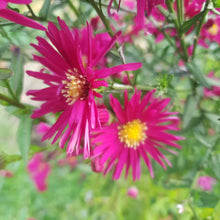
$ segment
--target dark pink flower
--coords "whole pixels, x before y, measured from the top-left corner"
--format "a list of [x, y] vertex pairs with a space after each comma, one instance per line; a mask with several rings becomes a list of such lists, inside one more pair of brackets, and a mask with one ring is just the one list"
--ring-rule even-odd
[[163, 0], [137, 0], [137, 15], [136, 20], [137, 24], [141, 25], [139, 26], [144, 26], [144, 22], [145, 12], [147, 13], [147, 17], [148, 16], [151, 14], [152, 10], [155, 6], [160, 4], [164, 4], [165, 1]]
[[213, 185], [215, 185], [217, 181], [215, 181], [217, 180], [209, 176], [200, 176], [197, 181], [197, 185], [203, 190], [208, 191], [212, 191], [213, 187]]
[[130, 187], [127, 191], [127, 195], [133, 198], [136, 198], [138, 195], [138, 189], [135, 187]]
[[40, 30], [45, 31], [46, 29], [44, 26], [37, 22], [22, 15], [12, 10], [8, 9], [7, 8], [8, 3], [19, 4], [29, 4], [33, 1], [31, 0], [1, 0], [0, 3], [0, 17], [11, 21], [18, 24]]
[[[147, 14], [148, 17], [151, 14], [152, 10], [156, 5], [162, 4], [166, 1], [164, 0], [137, 0], [137, 15], [136, 19], [137, 25], [143, 27], [144, 25], [144, 23], [145, 11]], [[115, 13], [111, 13], [111, 7], [114, 0], [110, 0], [110, 2], [108, 8], [108, 12], [109, 16], [113, 16], [114, 14]], [[118, 9], [116, 10], [119, 10], [120, 6], [121, 0], [119, 0]], [[129, 5], [126, 5], [133, 8], [134, 4], [131, 5], [129, 1]]]
[[174, 142], [184, 138], [167, 133], [168, 130], [178, 130], [179, 117], [173, 115], [178, 114], [178, 112], [169, 112], [167, 106], [171, 102], [169, 98], [164, 99], [152, 97], [155, 90], [150, 91], [141, 100], [141, 92], [134, 91], [136, 92], [129, 101], [127, 91], [124, 95], [124, 108], [122, 108], [118, 100], [111, 95], [110, 96], [110, 103], [118, 121], [100, 129], [94, 130], [94, 138], [92, 141], [95, 147], [93, 152], [94, 158], [100, 157], [100, 164], [105, 164], [106, 166], [104, 172], [105, 175], [114, 167], [113, 179], [119, 179], [124, 166], [126, 166], [125, 176], [127, 177], [130, 167], [132, 170], [133, 180], [139, 179], [141, 174], [140, 161], [142, 157], [149, 170], [152, 178], [154, 176], [151, 162], [149, 157], [151, 157], [165, 169], [167, 169], [164, 161], [170, 166], [172, 165], [167, 158], [161, 153], [159, 149], [164, 149], [172, 153], [177, 153], [162, 145], [166, 144], [176, 148], [182, 148]]
[[[28, 71], [29, 75], [37, 78], [43, 80], [48, 87], [40, 90], [32, 90], [27, 93], [33, 96], [33, 100], [41, 101], [45, 102], [32, 114], [32, 118], [37, 118], [49, 113], [61, 113], [56, 122], [43, 137], [42, 141], [54, 137], [52, 143], [55, 143], [60, 136], [61, 138], [59, 144], [62, 149], [67, 142], [67, 154], [71, 156], [80, 154], [82, 148], [83, 150], [84, 159], [90, 157], [90, 131], [94, 128], [100, 127], [100, 122], [94, 96], [103, 97], [93, 89], [95, 89], [101, 86], [108, 86], [107, 82], [101, 79], [118, 72], [126, 70], [129, 71], [137, 69], [141, 67], [140, 63], [125, 64], [109, 68], [97, 68], [100, 61], [115, 43], [121, 32], [118, 32], [106, 45], [102, 45], [102, 48], [97, 48], [99, 38], [94, 38], [90, 27], [88, 24], [86, 31], [82, 32], [76, 29], [72, 31], [68, 28], [64, 21], [58, 18], [60, 29], [57, 28], [53, 23], [49, 23], [47, 35], [53, 45], [47, 42], [44, 38], [38, 37], [38, 45], [31, 45], [43, 56], [34, 56], [34, 59], [45, 66], [47, 70], [42, 72]], [[87, 50], [81, 40], [82, 33], [87, 40]], [[83, 148], [80, 147], [83, 138]], [[92, 52], [96, 49], [96, 53]]]
[[0, 176], [8, 178], [12, 178], [13, 176], [13, 172], [12, 172], [8, 170], [0, 170]]
[[104, 168], [104, 165], [100, 163], [100, 159], [98, 158], [94, 158], [96, 159], [92, 160], [91, 165], [92, 170], [97, 173], [102, 172], [103, 172]]
[[48, 163], [44, 162], [44, 155], [41, 151], [41, 153], [36, 153], [31, 159], [28, 164], [27, 168], [31, 178], [35, 184], [36, 188], [37, 186], [38, 191], [44, 191], [48, 188], [47, 187], [46, 181], [50, 172], [50, 167]]
[[[204, 97], [220, 96], [220, 87], [218, 86], [212, 86], [212, 87], [211, 89], [207, 88], [204, 88], [203, 93], [204, 93]], [[214, 72], [212, 70], [208, 75], [208, 77], [216, 81], [219, 81], [220, 83], [220, 79], [218, 79], [218, 78], [214, 76]]]
[[61, 159], [58, 161], [58, 165], [62, 167], [62, 166], [69, 165], [71, 169], [74, 169], [78, 163], [77, 158], [74, 156], [67, 157], [69, 156], [65, 157], [67, 158]]
[[50, 127], [47, 123], [41, 122], [36, 126], [36, 132], [39, 134], [45, 134], [50, 128]]

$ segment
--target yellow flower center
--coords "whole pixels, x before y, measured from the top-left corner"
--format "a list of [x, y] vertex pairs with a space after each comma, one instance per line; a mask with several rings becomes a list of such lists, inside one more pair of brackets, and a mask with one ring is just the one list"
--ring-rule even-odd
[[[87, 80], [84, 76], [78, 74], [77, 70], [74, 70], [74, 72], [70, 70], [66, 74], [67, 80], [63, 80], [62, 82], [64, 85], [64, 87], [61, 92], [66, 99], [66, 103], [67, 101], [69, 105], [71, 105], [78, 99], [83, 100], [87, 98], [89, 89], [89, 84]], [[77, 75], [79, 76], [76, 76]]]
[[118, 131], [119, 140], [126, 145], [125, 146], [125, 147], [137, 149], [137, 147], [141, 144], [139, 143], [144, 143], [144, 142], [146, 139], [147, 138], [146, 133], [147, 128], [146, 123], [142, 123], [139, 119], [135, 119], [137, 120], [134, 120], [118, 127], [119, 133]]
[[211, 27], [208, 28], [208, 32], [212, 35], [214, 36], [217, 35], [219, 29], [217, 24], [215, 23], [213, 23]]

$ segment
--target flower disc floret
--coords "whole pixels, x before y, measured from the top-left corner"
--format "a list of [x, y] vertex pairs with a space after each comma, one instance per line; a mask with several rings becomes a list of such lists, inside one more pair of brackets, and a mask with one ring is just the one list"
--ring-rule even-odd
[[137, 119], [130, 122], [130, 121], [125, 124], [118, 127], [118, 132], [119, 140], [126, 145], [124, 146], [126, 147], [136, 149], [142, 142], [143, 144], [146, 138], [147, 138], [146, 133], [147, 128], [146, 123], [142, 123], [139, 119]]

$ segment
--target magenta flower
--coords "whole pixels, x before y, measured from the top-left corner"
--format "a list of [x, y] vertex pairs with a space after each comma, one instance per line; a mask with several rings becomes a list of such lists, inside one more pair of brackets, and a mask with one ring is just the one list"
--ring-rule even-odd
[[[207, 88], [205, 88], [203, 89], [204, 97], [207, 97], [220, 96], [220, 87], [218, 86], [212, 86], [212, 87], [211, 89]], [[218, 78], [214, 76], [214, 72], [212, 70], [208, 75], [208, 77], [216, 81], [220, 81], [219, 78]]]
[[213, 187], [213, 185], [215, 185], [217, 181], [215, 181], [217, 180], [209, 176], [200, 176], [197, 181], [197, 184], [202, 190], [207, 191], [212, 191]]
[[[156, 5], [162, 4], [166, 1], [164, 0], [137, 0], [137, 16], [136, 21], [139, 27], [140, 26], [144, 26], [144, 22], [145, 12], [146, 11], [148, 17], [151, 14], [152, 10]], [[110, 2], [108, 8], [108, 12], [109, 16], [113, 16], [114, 14], [115, 13], [111, 13], [111, 7], [114, 0], [110, 0]], [[119, 11], [121, 0], [119, 0], [118, 9]]]
[[138, 195], [138, 189], [137, 188], [133, 186], [133, 187], [128, 188], [127, 193], [127, 195], [135, 199]]
[[[65, 22], [58, 18], [60, 30], [52, 23], [49, 23], [47, 35], [53, 45], [49, 44], [44, 38], [38, 37], [38, 45], [31, 45], [43, 56], [34, 56], [34, 59], [44, 65], [47, 69], [40, 72], [30, 71], [26, 72], [31, 76], [43, 80], [48, 87], [40, 90], [32, 90], [27, 93], [33, 96], [33, 100], [41, 101], [45, 102], [32, 114], [32, 118], [37, 118], [49, 113], [61, 113], [56, 122], [43, 137], [43, 140], [49, 139], [56, 135], [51, 143], [54, 143], [61, 137], [59, 144], [62, 149], [67, 142], [67, 155], [78, 155], [82, 150], [80, 146], [83, 139], [83, 152], [84, 158], [90, 157], [90, 133], [91, 129], [96, 128], [100, 126], [100, 122], [95, 100], [95, 96], [100, 97], [102, 96], [94, 90], [101, 86], [108, 86], [107, 81], [99, 80], [113, 74], [125, 70], [129, 71], [137, 69], [141, 67], [140, 63], [125, 64], [109, 68], [96, 69], [99, 62], [112, 47], [119, 36], [120, 32], [115, 35], [112, 39], [101, 48], [95, 48], [99, 44], [95, 42], [96, 38], [93, 38], [90, 26], [87, 26], [87, 31], [81, 33], [79, 30], [70, 31]], [[80, 35], [83, 33], [87, 39], [87, 50], [82, 49], [85, 45], [81, 43]], [[93, 53], [94, 49], [98, 53]], [[86, 54], [81, 53], [85, 51]]]
[[33, 1], [31, 0], [1, 0], [0, 3], [0, 17], [4, 18], [5, 19], [9, 20], [13, 22], [21, 25], [30, 27], [36, 29], [44, 31], [47, 29], [42, 25], [33, 20], [26, 17], [12, 10], [8, 9], [7, 8], [8, 3], [19, 4], [29, 4]]
[[36, 185], [38, 191], [44, 191], [48, 188], [47, 187], [46, 181], [50, 172], [50, 167], [48, 163], [44, 162], [44, 154], [42, 153], [36, 153], [31, 159], [28, 164], [27, 168], [31, 178], [35, 184], [35, 187]]
[[100, 159], [99, 158], [95, 158], [95, 159], [91, 161], [91, 167], [93, 171], [97, 173], [102, 172], [103, 172], [104, 168], [105, 168], [103, 164], [100, 163]]
[[36, 132], [41, 135], [41, 134], [45, 134], [50, 128], [50, 127], [47, 123], [41, 122], [36, 126]]
[[137, 16], [136, 21], [140, 26], [144, 26], [144, 22], [145, 12], [145, 10], [148, 16], [151, 14], [152, 10], [156, 5], [162, 4], [166, 1], [162, 0], [137, 0]]
[[141, 100], [141, 92], [134, 91], [136, 92], [129, 101], [127, 91], [124, 95], [124, 110], [121, 106], [118, 100], [111, 95], [110, 96], [110, 103], [118, 121], [101, 129], [96, 129], [94, 133], [94, 138], [92, 142], [95, 146], [94, 153], [93, 151], [94, 158], [99, 157], [100, 159], [100, 163], [106, 165], [104, 172], [104, 175], [110, 171], [114, 167], [113, 179], [119, 179], [119, 178], [124, 167], [126, 165], [125, 177], [127, 177], [130, 167], [132, 170], [133, 180], [139, 179], [141, 174], [140, 159], [142, 157], [150, 172], [151, 177], [154, 176], [151, 162], [149, 158], [150, 156], [165, 169], [166, 167], [164, 161], [170, 166], [172, 165], [167, 158], [161, 153], [159, 149], [164, 149], [172, 153], [177, 153], [162, 145], [166, 144], [176, 148], [182, 148], [174, 142], [184, 138], [167, 133], [168, 130], [179, 130], [177, 127], [179, 120], [177, 116], [171, 116], [177, 114], [177, 112], [169, 112], [166, 106], [170, 103], [170, 98], [162, 99], [153, 97], [154, 90], [150, 91]]

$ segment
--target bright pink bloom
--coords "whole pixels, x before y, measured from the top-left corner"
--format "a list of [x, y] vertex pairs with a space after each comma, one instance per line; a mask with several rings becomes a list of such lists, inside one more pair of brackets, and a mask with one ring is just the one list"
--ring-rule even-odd
[[127, 195], [133, 198], [136, 198], [138, 195], [138, 189], [135, 187], [130, 187], [127, 191]]
[[62, 167], [62, 166], [69, 165], [71, 169], [74, 169], [78, 163], [77, 158], [75, 156], [72, 156], [68, 157], [63, 158], [65, 159], [61, 159], [58, 161], [58, 165]]
[[8, 178], [12, 178], [13, 177], [13, 173], [11, 171], [7, 170], [0, 170], [0, 176]]
[[[144, 26], [144, 22], [145, 12], [146, 11], [148, 17], [152, 11], [152, 9], [157, 5], [162, 4], [166, 1], [164, 0], [137, 0], [137, 15], [136, 19], [137, 25], [142, 27]], [[110, 0], [110, 2], [108, 8], [108, 12], [109, 16], [113, 16], [114, 14], [115, 13], [111, 13], [111, 7], [114, 0]], [[134, 4], [131, 5], [129, 1], [129, 5], [126, 5], [133, 8]], [[119, 0], [118, 9], [119, 11], [121, 0]]]
[[167, 133], [168, 130], [178, 130], [179, 117], [173, 115], [178, 114], [178, 112], [169, 112], [167, 106], [171, 102], [169, 98], [164, 99], [152, 97], [155, 90], [150, 91], [141, 100], [141, 92], [134, 91], [136, 92], [129, 101], [127, 91], [124, 93], [124, 110], [121, 106], [118, 100], [111, 95], [110, 96], [110, 103], [114, 112], [115, 112], [118, 121], [101, 129], [94, 130], [94, 138], [92, 142], [95, 147], [93, 152], [94, 158], [99, 157], [100, 159], [100, 164], [106, 164], [104, 175], [110, 171], [114, 167], [113, 179], [119, 179], [119, 178], [124, 167], [126, 165], [125, 177], [127, 177], [131, 166], [132, 170], [133, 180], [139, 179], [141, 174], [140, 159], [143, 158], [149, 170], [152, 178], [154, 176], [151, 162], [148, 156], [150, 156], [165, 169], [166, 167], [164, 161], [170, 166], [172, 165], [167, 158], [158, 149], [164, 149], [172, 153], [177, 153], [162, 145], [166, 144], [176, 148], [182, 148], [174, 142], [184, 138]]
[[165, 1], [163, 0], [137, 0], [137, 16], [136, 20], [137, 24], [141, 25], [139, 26], [144, 26], [144, 22], [145, 12], [146, 11], [148, 17], [151, 14], [152, 10], [155, 6], [160, 4], [164, 4]]
[[36, 132], [39, 134], [45, 134], [50, 128], [50, 127], [47, 123], [41, 122], [36, 126]]
[[100, 163], [100, 159], [98, 158], [94, 158], [96, 159], [92, 160], [91, 165], [92, 170], [97, 173], [102, 172], [103, 172], [104, 168], [104, 165]]
[[[78, 30], [70, 31], [65, 22], [58, 18], [60, 30], [52, 23], [49, 23], [47, 35], [53, 45], [49, 44], [44, 38], [38, 37], [38, 45], [31, 45], [43, 56], [34, 56], [34, 59], [44, 65], [48, 70], [39, 72], [31, 71], [26, 72], [31, 76], [43, 80], [48, 87], [40, 90], [32, 90], [27, 93], [33, 96], [33, 100], [41, 101], [45, 102], [32, 114], [32, 118], [37, 118], [51, 112], [54, 113], [62, 112], [56, 122], [44, 136], [42, 140], [50, 139], [55, 135], [52, 143], [55, 143], [60, 136], [61, 138], [59, 144], [62, 149], [67, 142], [67, 154], [71, 156], [80, 154], [82, 138], [84, 142], [83, 150], [84, 158], [90, 157], [90, 131], [94, 128], [100, 127], [100, 122], [94, 96], [103, 97], [93, 90], [101, 86], [108, 86], [107, 82], [103, 80], [98, 80], [124, 70], [131, 71], [141, 67], [140, 63], [125, 64], [109, 68], [98, 69], [97, 65], [114, 44], [119, 36], [120, 32], [115, 35], [108, 43], [101, 48], [97, 48], [98, 43], [95, 41], [100, 38], [93, 38], [89, 24], [85, 33]], [[83, 33], [87, 39], [87, 50], [83, 49], [85, 45], [81, 43], [80, 35]], [[92, 52], [96, 49], [96, 53]]]
[[31, 178], [35, 184], [36, 188], [37, 186], [38, 191], [44, 191], [48, 188], [47, 187], [46, 181], [50, 172], [50, 167], [48, 163], [44, 162], [44, 154], [42, 153], [36, 153], [31, 159], [28, 164], [27, 168]]
[[33, 1], [31, 0], [1, 0], [0, 3], [0, 17], [11, 21], [21, 25], [30, 27], [36, 29], [44, 31], [47, 29], [42, 25], [37, 22], [22, 15], [12, 10], [6, 8], [8, 3], [21, 4], [29, 4]]
[[[220, 87], [216, 86], [212, 86], [212, 87], [211, 89], [207, 88], [204, 88], [203, 93], [204, 91], [204, 95], [205, 97], [220, 96]], [[220, 81], [216, 76], [215, 78], [214, 73], [213, 71], [209, 73], [208, 76], [209, 77], [216, 81], [219, 81], [220, 83]]]
[[199, 177], [197, 181], [197, 185], [203, 190], [208, 191], [212, 191], [213, 187], [213, 185], [215, 185], [217, 181], [215, 181], [217, 180], [209, 176], [202, 176], [200, 177]]

